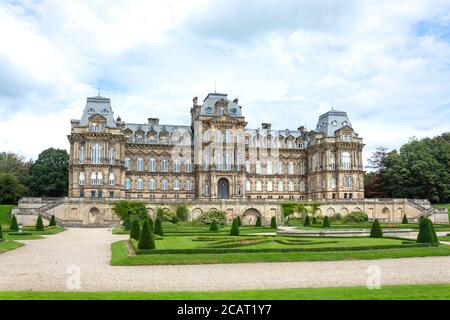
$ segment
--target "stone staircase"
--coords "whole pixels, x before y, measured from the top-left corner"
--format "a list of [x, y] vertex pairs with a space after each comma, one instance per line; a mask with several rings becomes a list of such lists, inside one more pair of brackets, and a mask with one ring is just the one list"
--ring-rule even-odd
[[[36, 209], [36, 213], [42, 217], [50, 221], [52, 215], [47, 212], [48, 211], [62, 204], [63, 203], [63, 199], [61, 198], [54, 201], [44, 205], [43, 206]], [[62, 227], [66, 225], [65, 224], [64, 221], [60, 219], [55, 216], [55, 220], [57, 225]]]

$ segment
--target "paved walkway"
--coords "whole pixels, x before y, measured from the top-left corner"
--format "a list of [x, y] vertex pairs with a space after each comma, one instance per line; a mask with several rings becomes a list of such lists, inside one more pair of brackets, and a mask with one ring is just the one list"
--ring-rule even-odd
[[80, 266], [81, 291], [134, 291], [228, 290], [308, 287], [319, 287], [365, 285], [368, 277], [367, 267], [377, 265], [381, 271], [381, 284], [450, 283], [450, 257], [439, 257], [353, 261], [236, 264], [159, 266], [115, 267], [109, 265], [111, 251], [109, 246], [112, 242], [127, 238], [127, 236], [114, 236], [109, 229], [70, 229], [60, 234], [49, 236], [45, 239], [24, 241], [26, 246], [0, 255], [0, 291], [9, 290], [70, 290], [66, 283], [72, 283], [67, 272], [69, 265]]

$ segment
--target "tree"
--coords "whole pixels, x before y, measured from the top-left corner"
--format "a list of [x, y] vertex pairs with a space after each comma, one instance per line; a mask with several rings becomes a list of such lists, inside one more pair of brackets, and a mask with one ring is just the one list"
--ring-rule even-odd
[[154, 232], [154, 224], [153, 219], [149, 217], [148, 219], [149, 223], [149, 225], [152, 231]]
[[222, 211], [221, 211], [213, 210], [215, 211], [211, 211], [202, 213], [198, 219], [201, 222], [207, 224], [211, 224], [213, 220], [214, 221], [219, 224], [224, 225], [226, 221], [226, 213]]
[[155, 249], [155, 243], [153, 234], [151, 228], [150, 228], [148, 220], [145, 220], [143, 226], [142, 231], [141, 231], [138, 243], [138, 249], [143, 250]]
[[311, 222], [308, 214], [306, 214], [303, 224], [305, 226], [310, 226], [311, 224]]
[[68, 191], [69, 161], [69, 156], [66, 150], [49, 148], [39, 154], [38, 158], [32, 166], [29, 182], [30, 193], [34, 196], [61, 197], [67, 195]]
[[186, 205], [182, 204], [181, 204], [176, 207], [176, 215], [180, 221], [187, 221], [189, 211]]
[[39, 215], [37, 219], [36, 225], [35, 228], [36, 231], [42, 231], [44, 230], [44, 226], [43, 221], [41, 216]]
[[126, 219], [133, 220], [138, 220], [140, 221], [146, 219], [148, 216], [148, 211], [146, 207], [144, 202], [140, 201], [134, 201], [122, 200], [116, 203], [115, 202], [113, 209], [115, 213], [119, 218], [125, 222]]
[[19, 228], [18, 227], [17, 219], [15, 215], [14, 214], [11, 218], [10, 224], [10, 228], [8, 228], [12, 231], [18, 231]]
[[331, 226], [329, 217], [327, 216], [325, 216], [323, 222], [323, 227], [326, 228]]
[[312, 222], [313, 225], [318, 223], [318, 221], [316, 217], [314, 216], [313, 215]]
[[0, 204], [15, 204], [18, 202], [19, 198], [25, 195], [27, 191], [26, 187], [20, 183], [19, 179], [12, 173], [6, 173], [0, 172]]
[[276, 218], [274, 215], [271, 219], [271, 228], [275, 228], [276, 230], [277, 226]]
[[140, 237], [141, 232], [140, 225], [139, 221], [137, 220], [133, 220], [131, 227], [130, 235], [130, 239], [134, 239], [138, 241]]
[[432, 235], [433, 243], [438, 244], [436, 243], [440, 243], [439, 242], [434, 226], [433, 222], [429, 219], [428, 218], [429, 222], [427, 223], [429, 223], [431, 234]]
[[242, 224], [240, 216], [237, 216], [237, 217], [239, 228]]
[[435, 243], [435, 239], [431, 225], [431, 221], [427, 218], [423, 217], [420, 221], [419, 226], [419, 231], [416, 243], [424, 243], [433, 244]]
[[48, 226], [50, 226], [48, 227], [56, 226], [56, 220], [54, 215], [52, 215]]
[[30, 176], [31, 167], [33, 162], [30, 160], [25, 162], [24, 158], [14, 153], [0, 152], [0, 173], [8, 173], [12, 174], [17, 177], [21, 185], [25, 188], [28, 182], [29, 174]]
[[261, 227], [262, 225], [261, 218], [259, 215], [256, 220], [255, 226], [257, 227]]
[[215, 231], [213, 232], [219, 231], [218, 226], [216, 222], [217, 221], [213, 221], [210, 225], [209, 231]]
[[233, 218], [232, 227], [231, 225], [230, 235], [233, 236], [239, 236], [239, 234], [240, 232], [237, 218], [235, 218], [234, 220]]
[[123, 221], [123, 224], [122, 225], [124, 230], [127, 231], [131, 230], [131, 223], [132, 223], [131, 219], [127, 217], [127, 219], [126, 217]]
[[402, 224], [408, 224], [409, 222], [408, 223], [408, 219], [405, 213], [402, 219]]
[[154, 232], [156, 235], [163, 236], [164, 234], [162, 223], [162, 221], [159, 217], [157, 219], [156, 217], [155, 225], [155, 229], [154, 227], [155, 231]]
[[375, 219], [373, 223], [372, 223], [370, 235], [371, 238], [382, 238], [383, 234], [381, 226], [378, 219]]

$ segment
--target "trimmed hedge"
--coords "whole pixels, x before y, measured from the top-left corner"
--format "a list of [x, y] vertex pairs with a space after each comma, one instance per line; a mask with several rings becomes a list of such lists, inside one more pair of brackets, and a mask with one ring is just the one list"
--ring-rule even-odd
[[209, 231], [214, 232], [220, 231], [219, 230], [218, 226], [215, 220], [210, 224]]
[[408, 224], [409, 223], [407, 217], [405, 213], [402, 219], [402, 224]]
[[318, 221], [316, 217], [314, 215], [312, 219], [312, 224], [315, 224], [313, 225], [318, 224]]
[[148, 250], [155, 249], [155, 244], [153, 234], [150, 228], [150, 226], [148, 220], [145, 220], [144, 223], [139, 239], [138, 245], [138, 249], [143, 250]]
[[43, 221], [41, 216], [39, 215], [37, 219], [36, 225], [35, 228], [36, 231], [44, 231], [44, 226]]
[[[247, 240], [243, 239], [228, 241], [226, 242], [222, 241], [214, 243], [208, 244], [208, 248], [224, 248], [222, 249], [229, 248], [233, 248], [245, 246], [249, 246], [266, 243], [271, 242], [272, 242], [272, 239], [263, 238], [261, 239], [249, 239]], [[246, 243], [244, 242], [239, 242], [241, 241], [251, 241]]]
[[17, 219], [15, 215], [14, 214], [11, 218], [10, 224], [10, 228], [9, 229], [14, 231], [18, 231], [19, 228], [18, 227]]
[[371, 238], [382, 238], [383, 236], [383, 234], [381, 226], [378, 219], [375, 219], [373, 223], [372, 223], [370, 235]]
[[56, 226], [56, 220], [54, 215], [52, 215], [49, 223], [48, 227], [52, 227]]
[[240, 231], [239, 230], [239, 223], [236, 217], [234, 220], [233, 218], [232, 226], [230, 231], [230, 235], [233, 236], [239, 236]]
[[306, 214], [306, 216], [303, 222], [303, 225], [306, 226], [310, 226], [311, 224], [311, 222], [308, 214]]
[[138, 241], [140, 239], [141, 231], [140, 224], [138, 220], [133, 220], [131, 227], [130, 236], [131, 239], [134, 239]]
[[262, 225], [261, 218], [259, 215], [256, 220], [255, 227], [261, 227]]
[[276, 230], [277, 226], [276, 218], [274, 215], [271, 219], [271, 228], [275, 228]]
[[136, 253], [137, 254], [206, 254], [235, 253], [261, 253], [284, 252], [318, 252], [341, 251], [354, 251], [371, 250], [394, 249], [408, 248], [427, 247], [434, 247], [438, 244], [422, 244], [416, 243], [412, 244], [408, 244], [368, 246], [342, 247], [330, 247], [308, 248], [247, 248], [238, 249], [234, 248], [206, 248], [184, 249], [165, 249], [145, 250], [135, 249], [133, 242], [131, 242]]
[[420, 219], [418, 238], [417, 236], [417, 243], [434, 244], [438, 244], [438, 241], [437, 236], [432, 222], [429, 218], [422, 217], [421, 221]]
[[131, 229], [131, 223], [132, 225], [131, 219], [127, 218], [123, 221], [122, 227], [123, 225], [123, 230], [128, 231], [132, 230]]
[[329, 217], [327, 216], [325, 216], [323, 222], [323, 227], [326, 228], [330, 227], [331, 226]]
[[160, 218], [156, 218], [154, 229], [154, 233], [161, 236], [164, 236], [164, 233], [162, 224], [162, 220]]
[[0, 241], [4, 240], [3, 235], [2, 227], [0, 223]]
[[238, 223], [239, 228], [242, 224], [240, 216], [237, 217]]

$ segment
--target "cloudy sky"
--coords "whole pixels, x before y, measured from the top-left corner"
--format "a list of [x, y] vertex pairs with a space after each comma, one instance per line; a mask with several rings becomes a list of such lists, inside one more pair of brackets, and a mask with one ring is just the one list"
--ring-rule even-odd
[[33, 159], [46, 147], [68, 148], [67, 135], [70, 131], [70, 118], [80, 118], [86, 97], [96, 95], [99, 82], [102, 95], [110, 97], [115, 115], [128, 122], [145, 122], [148, 117], [159, 117], [165, 124], [188, 124], [192, 98], [197, 95], [201, 100], [216, 87], [218, 92], [228, 93], [231, 100], [238, 96], [250, 128], [258, 128], [261, 122], [271, 122], [276, 129], [296, 128], [301, 124], [313, 129], [320, 114], [333, 108], [347, 111], [354, 128], [366, 140], [365, 158], [378, 146], [397, 148], [411, 137], [433, 136], [450, 130], [450, 1], [403, 0], [376, 1], [222, 0], [174, 1], [118, 0], [1, 0], [0, 8], [0, 151], [11, 151]]

